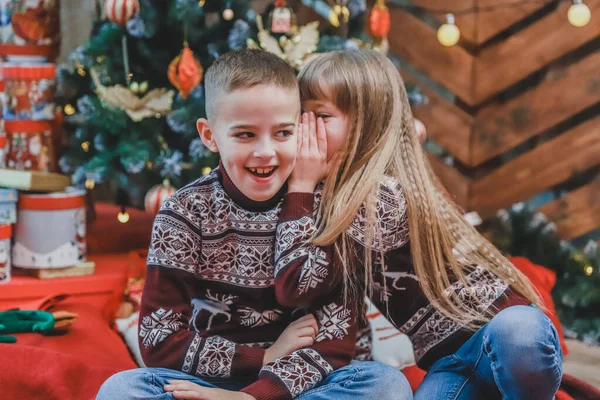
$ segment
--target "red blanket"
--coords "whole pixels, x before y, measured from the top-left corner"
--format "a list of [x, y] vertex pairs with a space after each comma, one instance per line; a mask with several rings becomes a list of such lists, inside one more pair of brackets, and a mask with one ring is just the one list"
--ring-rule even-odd
[[18, 338], [17, 344], [0, 344], [0, 388], [2, 400], [22, 399], [67, 400], [82, 400], [93, 399], [102, 383], [115, 372], [137, 367], [130, 356], [128, 351], [121, 338], [108, 327], [99, 310], [89, 305], [79, 303], [75, 300], [69, 299], [60, 303], [59, 309], [77, 313], [79, 317], [70, 331], [66, 335], [49, 337], [31, 333], [14, 335]]

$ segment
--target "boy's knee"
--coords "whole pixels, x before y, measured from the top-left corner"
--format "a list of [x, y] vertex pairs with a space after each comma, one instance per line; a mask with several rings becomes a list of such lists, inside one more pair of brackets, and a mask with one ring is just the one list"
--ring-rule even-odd
[[409, 382], [403, 373], [398, 369], [388, 365], [380, 363], [373, 363], [369, 369], [369, 373], [372, 378], [373, 392], [376, 396], [377, 400], [395, 399], [402, 400], [412, 400], [412, 391]]

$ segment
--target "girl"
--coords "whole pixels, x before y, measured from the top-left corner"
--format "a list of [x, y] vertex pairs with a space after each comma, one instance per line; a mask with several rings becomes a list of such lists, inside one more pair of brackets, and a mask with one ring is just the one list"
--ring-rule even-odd
[[[556, 331], [550, 321], [540, 310], [540, 301], [529, 281], [463, 219], [458, 208], [444, 193], [429, 166], [416, 136], [404, 84], [394, 65], [384, 56], [372, 51], [344, 51], [326, 53], [308, 62], [300, 72], [299, 81], [304, 110], [317, 116], [316, 121], [304, 120], [302, 126], [304, 139], [287, 191], [306, 192], [305, 203], [297, 206], [312, 210], [313, 191], [315, 187], [315, 217], [305, 215], [294, 222], [295, 228], [302, 227], [311, 240], [303, 246], [292, 240], [285, 226], [279, 226], [276, 253], [276, 287], [279, 302], [289, 306], [309, 304], [324, 294], [340, 274], [347, 295], [367, 293], [379, 310], [386, 310], [391, 323], [411, 338], [418, 366], [429, 371], [415, 395], [415, 399], [469, 399], [478, 397], [516, 399], [552, 399], [558, 388], [562, 372], [562, 355]], [[300, 262], [290, 262], [290, 241], [295, 243], [294, 252]], [[328, 257], [323, 250], [335, 246], [335, 255]], [[326, 141], [316, 140], [322, 130], [326, 130]], [[316, 186], [326, 171], [324, 186]]]

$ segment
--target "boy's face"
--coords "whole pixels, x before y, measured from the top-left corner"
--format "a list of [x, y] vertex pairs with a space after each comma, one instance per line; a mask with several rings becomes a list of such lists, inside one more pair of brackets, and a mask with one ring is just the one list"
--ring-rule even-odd
[[197, 126], [203, 143], [212, 151], [220, 153], [221, 160], [228, 174], [237, 188], [245, 195], [255, 201], [265, 201], [274, 196], [281, 188], [291, 173], [294, 166], [297, 153], [296, 125], [299, 119], [300, 102], [297, 90], [286, 89], [271, 85], [261, 85], [237, 90], [219, 96], [213, 108], [217, 115], [209, 121], [202, 119], [198, 120]]

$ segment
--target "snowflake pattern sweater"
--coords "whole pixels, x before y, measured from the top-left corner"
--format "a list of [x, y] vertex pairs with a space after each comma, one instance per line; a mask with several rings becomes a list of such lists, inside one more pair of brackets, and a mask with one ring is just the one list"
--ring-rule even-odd
[[[465, 329], [436, 310], [429, 302], [421, 289], [413, 267], [410, 249], [408, 224], [405, 199], [400, 185], [394, 180], [388, 178], [379, 187], [376, 208], [379, 236], [368, 235], [365, 209], [361, 209], [346, 232], [352, 241], [359, 263], [366, 248], [373, 250], [375, 291], [372, 301], [379, 310], [389, 310], [388, 319], [402, 332], [406, 333], [412, 341], [418, 366], [426, 370], [440, 358], [455, 352], [474, 332]], [[277, 230], [276, 253], [276, 273], [275, 282], [278, 301], [289, 306], [309, 304], [330, 286], [331, 277], [339, 270], [331, 259], [331, 254], [323, 249], [305, 244], [300, 237], [292, 232], [305, 232], [307, 237], [314, 231], [314, 217], [308, 211], [291, 220], [283, 213]], [[467, 276], [472, 287], [467, 291], [460, 282], [455, 281], [447, 290], [457, 293], [458, 297], [475, 309], [481, 306], [480, 313], [487, 308], [494, 313], [512, 305], [528, 304], [527, 300], [511, 290], [509, 286], [483, 268], [475, 266]], [[314, 195], [305, 194], [285, 201], [295, 201], [295, 209], [307, 210], [318, 205], [320, 201], [320, 193], [318, 189]]]
[[155, 220], [147, 263], [147, 274], [140, 313], [139, 340], [142, 357], [147, 367], [163, 367], [178, 370], [203, 378], [216, 378], [249, 383], [243, 390], [258, 399], [284, 399], [293, 398], [314, 387], [334, 370], [348, 364], [354, 356], [357, 333], [357, 307], [346, 306], [333, 287], [316, 297], [309, 310], [317, 317], [320, 329], [314, 344], [263, 366], [264, 352], [294, 319], [294, 309], [280, 306], [277, 301], [274, 286], [275, 248], [285, 248], [295, 233], [290, 231], [283, 244], [276, 247], [275, 234], [280, 214], [293, 216], [304, 207], [305, 194], [288, 194], [281, 203], [282, 192], [269, 201], [258, 203], [246, 198], [234, 185], [221, 167], [178, 191], [164, 203]]

